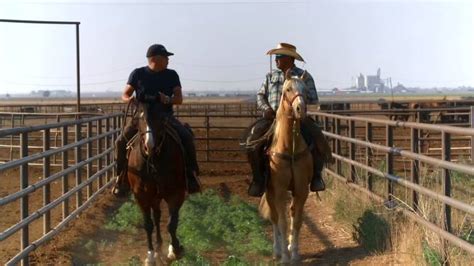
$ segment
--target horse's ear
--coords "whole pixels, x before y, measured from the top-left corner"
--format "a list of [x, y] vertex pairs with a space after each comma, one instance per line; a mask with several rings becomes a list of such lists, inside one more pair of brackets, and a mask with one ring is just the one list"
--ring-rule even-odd
[[291, 69], [287, 69], [285, 73], [285, 78], [286, 80], [290, 80], [291, 78]]
[[307, 71], [305, 69], [304, 71], [300, 77], [298, 77], [302, 80], [304, 80], [305, 79], [307, 75]]

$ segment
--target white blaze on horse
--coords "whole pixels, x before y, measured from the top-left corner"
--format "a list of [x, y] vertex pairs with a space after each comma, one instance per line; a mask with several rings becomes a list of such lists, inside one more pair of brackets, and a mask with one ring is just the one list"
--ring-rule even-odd
[[[279, 107], [276, 114], [275, 130], [271, 146], [269, 150], [270, 171], [271, 175], [267, 185], [267, 189], [260, 202], [260, 212], [264, 218], [270, 219], [273, 227], [273, 252], [274, 258], [281, 258], [281, 263], [300, 260], [298, 240], [303, 217], [303, 209], [309, 193], [309, 185], [313, 172], [313, 162], [310, 150], [301, 134], [301, 121], [306, 116], [305, 94], [305, 84], [301, 77], [290, 77], [288, 71], [284, 83]], [[289, 195], [291, 191], [290, 231], [287, 239], [287, 203]]]

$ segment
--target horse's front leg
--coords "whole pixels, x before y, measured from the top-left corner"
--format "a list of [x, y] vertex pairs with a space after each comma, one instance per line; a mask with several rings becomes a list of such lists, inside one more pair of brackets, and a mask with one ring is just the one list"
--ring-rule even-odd
[[162, 246], [163, 240], [161, 235], [160, 224], [161, 216], [160, 201], [153, 206], [153, 218], [156, 229], [156, 241], [157, 247], [155, 253], [155, 258], [158, 258], [162, 264]]
[[176, 209], [170, 209], [169, 212], [169, 219], [168, 226], [167, 226], [171, 241], [168, 251], [168, 256], [167, 256], [169, 260], [175, 260], [181, 255], [183, 248], [180, 244], [180, 242], [178, 238], [177, 237], [177, 230], [179, 219], [179, 209], [175, 208]]
[[294, 195], [291, 207], [291, 224], [290, 229], [289, 244], [288, 248], [291, 253], [291, 261], [300, 261], [299, 248], [299, 235], [301, 227], [303, 220], [303, 210], [308, 194], [306, 190], [301, 193], [304, 195]]
[[290, 255], [289, 250], [285, 247], [288, 247], [287, 228], [287, 213], [286, 204], [287, 192], [282, 190], [282, 193], [278, 193], [275, 198], [276, 202], [275, 203], [276, 208], [278, 217], [278, 227], [280, 236], [279, 241], [280, 239], [281, 255], [281, 263], [290, 263]]
[[146, 265], [155, 265], [155, 257], [154, 250], [152, 242], [153, 224], [153, 222], [151, 216], [151, 208], [149, 207], [147, 208], [142, 208], [143, 215], [144, 219], [144, 227], [147, 235], [148, 247], [147, 257], [145, 261]]

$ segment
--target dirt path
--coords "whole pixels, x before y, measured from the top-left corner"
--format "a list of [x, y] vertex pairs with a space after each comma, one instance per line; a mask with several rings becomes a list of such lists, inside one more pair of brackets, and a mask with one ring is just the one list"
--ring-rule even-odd
[[[139, 228], [137, 232], [117, 232], [103, 229], [103, 224], [124, 201], [117, 200], [107, 192], [96, 204], [77, 219], [63, 232], [47, 245], [38, 249], [32, 254], [31, 261], [40, 264], [70, 264], [79, 265], [100, 263], [105, 265], [132, 264], [143, 260], [146, 252], [146, 238], [143, 229]], [[390, 256], [369, 257], [368, 253], [353, 240], [350, 232], [333, 220], [333, 211], [316, 198], [312, 193], [305, 207], [305, 216], [301, 234], [300, 247], [302, 258], [301, 265], [336, 265], [355, 264], [359, 265], [376, 264], [399, 264]], [[215, 176], [202, 178], [205, 188], [212, 188], [218, 191], [223, 195], [236, 194], [252, 203], [257, 204], [259, 200], [255, 198], [249, 198], [246, 194], [247, 185], [246, 176], [240, 175], [238, 176], [217, 177]], [[226, 258], [224, 253], [217, 251], [205, 255], [214, 264], [218, 264]], [[165, 232], [167, 216], [164, 210], [162, 220], [162, 231]], [[164, 234], [165, 243], [168, 243], [168, 236]], [[267, 232], [270, 236], [270, 227]]]

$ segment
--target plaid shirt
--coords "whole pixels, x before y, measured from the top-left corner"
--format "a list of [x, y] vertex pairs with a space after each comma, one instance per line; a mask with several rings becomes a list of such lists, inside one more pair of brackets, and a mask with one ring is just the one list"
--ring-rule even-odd
[[[272, 108], [276, 112], [278, 108], [280, 102], [282, 91], [283, 84], [285, 80], [285, 75], [282, 71], [278, 69], [266, 75], [266, 78], [257, 94], [257, 105], [259, 110], [264, 111], [269, 108]], [[307, 71], [304, 78], [306, 86], [306, 98], [307, 104], [315, 104], [319, 102], [317, 92], [314, 81], [311, 75]], [[291, 71], [291, 75], [301, 76], [305, 71], [295, 66]]]

